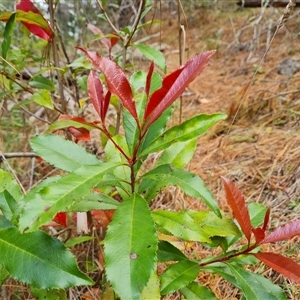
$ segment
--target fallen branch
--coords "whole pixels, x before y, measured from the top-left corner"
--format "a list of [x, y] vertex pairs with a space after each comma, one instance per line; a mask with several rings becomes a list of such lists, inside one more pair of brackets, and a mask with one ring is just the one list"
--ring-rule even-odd
[[[5, 153], [3, 154], [4, 158], [11, 158], [26, 157], [35, 158], [39, 156], [34, 153], [30, 152], [13, 152], [9, 153]], [[0, 155], [0, 162], [4, 161], [3, 160], [3, 159]]]

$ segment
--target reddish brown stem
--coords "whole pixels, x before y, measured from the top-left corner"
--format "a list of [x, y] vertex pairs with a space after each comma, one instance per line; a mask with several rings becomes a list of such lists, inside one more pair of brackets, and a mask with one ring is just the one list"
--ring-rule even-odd
[[243, 251], [232, 254], [224, 257], [207, 262], [198, 265], [201, 267], [203, 267], [213, 263], [219, 262], [223, 262], [235, 257], [245, 254], [250, 254], [249, 252], [256, 248], [257, 246], [257, 244], [254, 244]]

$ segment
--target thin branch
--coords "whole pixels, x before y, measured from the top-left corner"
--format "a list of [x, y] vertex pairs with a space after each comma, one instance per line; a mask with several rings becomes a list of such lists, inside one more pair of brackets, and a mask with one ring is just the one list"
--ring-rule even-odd
[[6, 167], [10, 172], [13, 176], [19, 185], [21, 190], [24, 193], [22, 194], [26, 194], [26, 191], [21, 182], [17, 176], [15, 172], [8, 162], [7, 161], [5, 156], [0, 149], [0, 162], [3, 162]]
[[132, 25], [132, 29], [129, 36], [128, 36], [127, 40], [125, 44], [125, 48], [127, 48], [128, 47], [131, 40], [133, 36], [136, 31], [138, 25], [141, 18], [142, 13], [145, 6], [145, 4], [146, 0], [140, 0], [140, 4], [139, 7], [135, 20], [134, 19], [134, 24]]
[[100, 0], [96, 0], [96, 1], [98, 4], [108, 23], [113, 30], [113, 31], [117, 33], [119, 30], [116, 28], [107, 14]]
[[[66, 102], [64, 98], [63, 83], [63, 79], [61, 74], [59, 70], [58, 69], [56, 70], [57, 76], [59, 89], [60, 101], [62, 109], [62, 110], [65, 114], [67, 111], [67, 107]], [[57, 39], [56, 34], [53, 37], [52, 45], [53, 53], [54, 66], [58, 68], [59, 66], [58, 47]], [[53, 0], [49, 0], [48, 3], [49, 7], [50, 19], [50, 23], [52, 28], [55, 28], [54, 9], [54, 5]]]
[[[4, 160], [5, 159], [14, 158], [26, 157], [31, 158], [37, 158], [38, 156], [38, 155], [32, 152], [12, 152], [8, 153], [3, 153], [0, 157], [0, 162], [4, 161]], [[5, 158], [3, 159], [3, 157]]]

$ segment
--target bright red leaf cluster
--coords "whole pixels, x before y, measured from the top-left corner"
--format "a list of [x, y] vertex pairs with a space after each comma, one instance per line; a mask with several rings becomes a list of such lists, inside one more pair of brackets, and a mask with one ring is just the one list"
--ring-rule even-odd
[[[235, 185], [233, 182], [226, 178], [222, 177], [223, 183], [224, 185], [227, 202], [233, 212], [234, 217], [239, 224], [248, 241], [248, 248], [251, 240], [252, 233], [254, 234], [255, 242], [255, 247], [263, 244], [287, 240], [300, 235], [300, 219], [295, 220], [277, 228], [272, 232], [266, 236], [266, 231], [269, 220], [270, 209], [267, 210], [264, 220], [264, 223], [262, 227], [254, 228], [251, 223], [248, 209], [244, 198], [240, 190]], [[300, 284], [300, 265], [291, 259], [278, 254], [266, 252], [253, 254], [254, 256], [287, 278]], [[252, 245], [251, 249], [255, 248]]]
[[[142, 125], [139, 124], [135, 102], [130, 84], [121, 68], [117, 64], [111, 60], [103, 57], [94, 51], [90, 51], [80, 47], [76, 47], [85, 53], [95, 69], [103, 73], [105, 77], [108, 90], [108, 92], [104, 98], [102, 84], [95, 71], [91, 71], [88, 80], [88, 87], [89, 95], [94, 106], [100, 117], [103, 123], [105, 118], [111, 94], [115, 94], [137, 122], [139, 127], [143, 129], [143, 134], [148, 130], [151, 124], [156, 121], [167, 108], [171, 106], [176, 99], [183, 93], [185, 89], [203, 70], [208, 64], [210, 58], [215, 52], [214, 50], [203, 53], [194, 57], [178, 69], [165, 77], [162, 83], [162, 87], [156, 91], [151, 96], [150, 91], [151, 82], [154, 69], [154, 62], [151, 63], [147, 76], [145, 90], [148, 99]], [[112, 47], [112, 41], [105, 38], [100, 39], [108, 48]], [[102, 34], [100, 30], [89, 24], [89, 28], [95, 33]]]

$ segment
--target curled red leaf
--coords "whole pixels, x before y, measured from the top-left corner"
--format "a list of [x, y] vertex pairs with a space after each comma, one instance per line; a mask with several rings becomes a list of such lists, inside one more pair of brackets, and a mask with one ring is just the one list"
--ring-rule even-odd
[[276, 271], [281, 274], [285, 277], [295, 282], [300, 283], [300, 265], [291, 259], [278, 254], [272, 253], [267, 253], [258, 253], [254, 254], [254, 256]]
[[150, 93], [151, 81], [154, 69], [154, 62], [152, 61], [149, 68], [146, 80], [145, 93], [146, 91], [147, 99], [148, 99]]
[[232, 210], [233, 212], [234, 218], [236, 219], [245, 235], [249, 242], [250, 240], [252, 231], [252, 227], [248, 210], [245, 201], [243, 194], [241, 192], [232, 181], [224, 177], [222, 177], [223, 183], [225, 189], [226, 199], [228, 204]]
[[88, 93], [94, 107], [101, 119], [103, 121], [105, 117], [103, 109], [104, 105], [104, 96], [102, 83], [94, 70], [92, 70], [89, 75], [87, 81]]
[[265, 215], [264, 222], [262, 229], [265, 231], [267, 228], [269, 222], [270, 214], [270, 208], [268, 208]]
[[79, 140], [86, 141], [90, 141], [90, 134], [89, 130], [88, 130], [84, 128], [80, 128], [68, 127], [67, 131], [68, 130], [75, 138], [75, 140], [76, 144]]
[[284, 225], [277, 228], [259, 243], [262, 244], [276, 242], [286, 240], [296, 236], [300, 235], [300, 219], [296, 219], [296, 220], [290, 222]]

